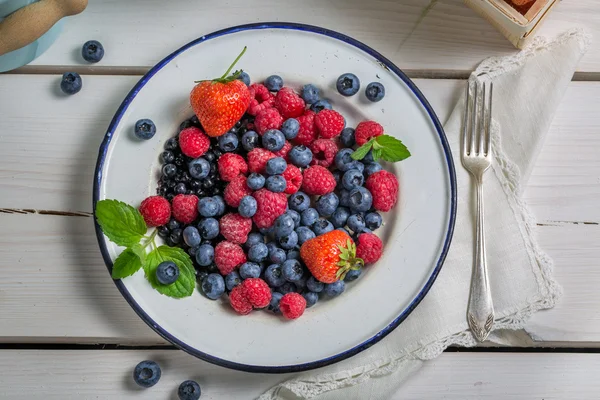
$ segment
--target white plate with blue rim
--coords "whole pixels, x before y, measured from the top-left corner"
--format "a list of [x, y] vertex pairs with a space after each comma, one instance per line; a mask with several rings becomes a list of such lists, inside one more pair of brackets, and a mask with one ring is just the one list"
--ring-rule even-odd
[[[400, 325], [429, 291], [439, 273], [450, 244], [455, 220], [456, 185], [451, 153], [441, 125], [427, 100], [412, 81], [389, 60], [368, 46], [343, 34], [322, 28], [292, 23], [262, 23], [233, 27], [204, 36], [178, 49], [154, 66], [133, 88], [123, 101], [112, 121], [100, 148], [95, 175], [93, 196], [94, 210], [99, 199], [115, 199], [137, 206], [144, 198], [155, 194], [161, 166], [159, 156], [166, 141], [175, 135], [181, 122], [193, 115], [189, 102], [189, 94], [196, 81], [218, 77], [245, 45], [248, 49], [236, 67], [246, 70], [253, 82], [260, 82], [273, 73], [282, 76], [286, 85], [297, 89], [307, 83], [314, 83], [338, 111], [344, 115], [349, 127], [367, 119], [380, 122], [388, 134], [400, 138], [413, 154], [410, 158], [384, 168], [396, 174], [400, 183], [400, 198], [395, 208], [384, 216], [384, 226], [376, 232], [384, 240], [384, 255], [376, 264], [366, 267], [361, 277], [347, 286], [346, 291], [335, 299], [319, 302], [293, 322], [263, 311], [240, 317], [229, 309], [226, 296], [216, 301], [209, 300], [196, 290], [190, 297], [175, 299], [162, 295], [150, 286], [142, 270], [115, 283], [127, 302], [148, 325], [168, 341], [194, 356], [225, 367], [252, 372], [283, 373], [317, 368], [351, 357], [376, 343]], [[335, 85], [338, 76], [347, 72], [355, 73], [362, 82], [362, 90], [353, 97], [340, 96]], [[132, 138], [134, 123], [141, 118], [151, 118], [158, 129], [153, 139], [141, 142]], [[96, 224], [100, 249], [109, 271], [122, 248], [109, 241]], [[384, 99], [375, 103], [367, 101], [363, 90], [367, 82], [381, 82], [387, 91]]]

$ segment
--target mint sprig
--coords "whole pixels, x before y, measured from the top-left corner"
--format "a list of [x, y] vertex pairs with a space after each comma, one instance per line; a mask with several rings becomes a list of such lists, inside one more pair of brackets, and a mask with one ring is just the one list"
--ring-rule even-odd
[[[166, 246], [157, 247], [154, 241], [157, 233], [156, 228], [147, 236], [148, 227], [139, 211], [135, 208], [125, 203], [115, 200], [102, 200], [97, 203], [95, 216], [103, 232], [111, 241], [120, 246], [126, 247], [114, 262], [111, 274], [114, 279], [122, 279], [132, 275], [142, 268], [148, 281], [158, 292], [169, 297], [178, 298], [186, 297], [191, 295], [195, 286], [195, 275], [193, 265], [189, 254], [180, 248], [173, 248]], [[161, 285], [156, 278], [156, 269], [162, 261], [172, 261], [179, 267], [180, 273], [178, 280], [169, 285]], [[146, 249], [151, 246], [153, 250], [148, 254]]]
[[372, 154], [374, 161], [378, 161], [380, 159], [390, 162], [398, 162], [410, 157], [411, 154], [407, 147], [398, 139], [389, 135], [380, 135], [372, 139], [354, 151], [351, 157], [355, 160], [362, 160], [372, 149]]

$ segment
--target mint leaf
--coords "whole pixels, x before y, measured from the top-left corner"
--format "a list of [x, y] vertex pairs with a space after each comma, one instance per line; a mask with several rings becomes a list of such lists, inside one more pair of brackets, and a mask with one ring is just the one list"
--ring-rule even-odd
[[373, 149], [372, 155], [373, 157], [373, 159], [376, 163], [382, 156], [382, 149], [380, 148], [378, 149]]
[[130, 247], [139, 243], [140, 239], [145, 235], [147, 228], [144, 220], [138, 210], [122, 202], [115, 200], [101, 200], [96, 205], [95, 216], [103, 232], [111, 241], [120, 246]]
[[112, 272], [112, 279], [121, 279], [129, 276], [135, 273], [142, 267], [142, 263], [139, 257], [130, 249], [126, 249], [118, 256], [113, 265]]
[[[392, 136], [388, 135], [381, 135], [376, 138], [376, 145], [373, 146], [379, 148], [376, 150], [381, 152], [381, 158], [386, 161], [393, 162], [397, 162], [408, 158], [411, 154], [405, 145], [399, 140]], [[374, 154], [374, 160], [375, 158], [375, 152]]]
[[[147, 255], [147, 260], [144, 266], [145, 275], [150, 284], [154, 288], [160, 293], [167, 296], [175, 298], [183, 298], [191, 295], [195, 286], [195, 274], [191, 258], [183, 249], [163, 245], [154, 250]], [[178, 280], [169, 285], [161, 285], [156, 278], [156, 270], [159, 264], [164, 261], [173, 261], [179, 267], [180, 273]]]
[[147, 255], [146, 251], [144, 246], [140, 244], [136, 244], [132, 246], [131, 245], [130, 249], [132, 252], [138, 256], [140, 260], [142, 265], [145, 264]]
[[354, 152], [351, 156], [352, 159], [356, 160], [360, 160], [364, 158], [366, 156], [373, 145], [375, 141], [375, 139], [371, 139], [366, 143], [354, 151]]

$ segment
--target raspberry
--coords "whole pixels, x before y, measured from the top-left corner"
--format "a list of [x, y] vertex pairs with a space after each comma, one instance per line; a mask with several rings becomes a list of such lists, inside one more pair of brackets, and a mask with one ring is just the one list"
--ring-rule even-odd
[[334, 110], [324, 109], [315, 116], [315, 125], [319, 133], [322, 138], [330, 139], [333, 138], [341, 133], [345, 126], [345, 119], [341, 114]]
[[199, 200], [197, 196], [193, 195], [187, 195], [179, 194], [173, 198], [172, 203], [172, 210], [173, 216], [176, 220], [186, 224], [192, 223], [196, 219], [198, 215], [197, 205]]
[[260, 112], [268, 108], [272, 108], [274, 105], [275, 99], [274, 95], [263, 85], [254, 83], [249, 87], [252, 97], [252, 99], [248, 108], [248, 114], [255, 116]]
[[378, 123], [374, 121], [361, 121], [357, 126], [355, 130], [355, 138], [357, 146], [361, 146], [368, 142], [371, 138], [382, 135], [384, 130], [382, 126]]
[[272, 226], [275, 220], [286, 211], [287, 201], [287, 196], [283, 193], [277, 193], [271, 192], [266, 189], [261, 189], [252, 194], [257, 202], [257, 211], [253, 217], [254, 222], [258, 228], [268, 228]]
[[281, 128], [284, 119], [275, 108], [267, 108], [267, 109], [260, 111], [256, 117], [254, 123], [256, 132], [261, 135], [265, 132], [270, 129], [277, 129]]
[[195, 127], [190, 127], [181, 131], [179, 135], [179, 145], [183, 154], [190, 157], [195, 158], [202, 156], [209, 148], [210, 144], [210, 139], [199, 128]]
[[358, 238], [358, 242], [357, 246], [356, 255], [359, 258], [363, 259], [365, 264], [370, 264], [374, 263], [379, 260], [382, 255], [383, 251], [383, 245], [382, 241], [379, 237], [374, 234], [370, 233], [362, 233]]
[[317, 132], [314, 125], [315, 113], [310, 110], [306, 110], [304, 114], [296, 118], [300, 124], [299, 132], [295, 139], [293, 140], [296, 144], [309, 146], [317, 137]]
[[225, 188], [224, 193], [224, 199], [227, 204], [233, 207], [238, 207], [240, 202], [243, 197], [252, 193], [252, 190], [247, 186], [246, 181], [246, 177], [243, 175], [239, 175], [231, 181]]
[[290, 142], [289, 141], [285, 141], [284, 145], [280, 150], [273, 153], [275, 156], [282, 157], [287, 160], [287, 155], [290, 150], [291, 150], [292, 146]]
[[265, 281], [259, 278], [250, 278], [243, 281], [242, 285], [241, 285], [245, 292], [245, 296], [251, 305], [256, 308], [263, 308], [269, 305], [271, 298], [271, 291], [269, 287]]
[[237, 267], [242, 264], [247, 260], [242, 248], [237, 244], [226, 241], [221, 241], [216, 246], [214, 250], [214, 260], [217, 267], [222, 275], [226, 275], [232, 272]]
[[286, 319], [296, 319], [303, 315], [304, 311], [306, 307], [306, 301], [303, 296], [295, 292], [291, 292], [284, 295], [281, 299], [279, 303], [279, 308], [281, 312]]
[[275, 97], [275, 108], [277, 108], [281, 114], [285, 119], [290, 118], [295, 118], [301, 116], [304, 112], [305, 107], [305, 103], [303, 99], [290, 88], [284, 87], [279, 91]]
[[395, 175], [385, 170], [381, 170], [370, 175], [366, 180], [365, 187], [371, 192], [373, 199], [372, 206], [377, 210], [386, 212], [391, 210], [395, 205], [398, 198], [399, 184]]
[[[318, 139], [313, 142], [310, 148], [313, 153], [313, 158], [310, 165], [320, 165], [324, 167], [329, 167], [333, 162], [338, 150], [337, 146], [333, 140], [327, 139]], [[322, 112], [318, 114], [319, 116]]]
[[168, 201], [164, 198], [160, 196], [151, 196], [143, 200], [139, 208], [141, 214], [147, 225], [151, 227], [164, 225], [169, 222], [171, 214], [171, 207]]
[[322, 195], [333, 192], [336, 186], [336, 182], [332, 173], [326, 168], [322, 166], [316, 165], [308, 168], [304, 171], [302, 188], [304, 192], [310, 195]]
[[286, 188], [284, 192], [286, 194], [293, 194], [297, 192], [300, 188], [302, 184], [303, 180], [302, 173], [299, 168], [291, 164], [288, 164], [285, 170], [282, 175], [286, 181]]
[[247, 153], [247, 158], [250, 172], [259, 173], [265, 173], [265, 168], [269, 159], [277, 157], [273, 153], [265, 149], [260, 148], [256, 148]]
[[223, 216], [219, 221], [220, 232], [226, 240], [234, 243], [241, 244], [246, 243], [248, 235], [252, 228], [252, 220], [249, 218], [245, 218], [236, 213], [230, 213]]
[[243, 157], [237, 154], [231, 153], [224, 153], [218, 160], [218, 168], [221, 179], [228, 182], [232, 180], [236, 177], [241, 174], [247, 174], [248, 170], [248, 166], [245, 161]]
[[235, 286], [229, 294], [229, 299], [232, 307], [238, 314], [242, 315], [246, 315], [250, 313], [253, 309], [252, 305], [247, 298], [245, 294], [245, 290], [243, 289], [242, 285], [237, 285], [239, 286]]

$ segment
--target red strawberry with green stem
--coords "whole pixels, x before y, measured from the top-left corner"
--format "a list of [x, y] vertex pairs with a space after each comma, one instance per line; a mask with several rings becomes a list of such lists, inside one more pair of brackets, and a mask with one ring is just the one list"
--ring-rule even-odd
[[239, 121], [246, 111], [250, 103], [251, 97], [249, 89], [242, 81], [237, 79], [241, 75], [241, 70], [235, 71], [231, 76], [229, 74], [235, 65], [246, 51], [246, 46], [227, 70], [224, 75], [219, 78], [211, 80], [197, 81], [197, 85], [192, 90], [190, 96], [190, 101], [192, 108], [200, 121], [207, 135], [214, 137], [223, 135], [227, 132]]

